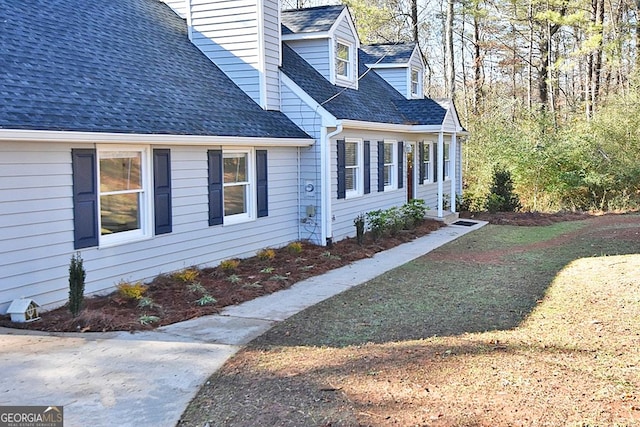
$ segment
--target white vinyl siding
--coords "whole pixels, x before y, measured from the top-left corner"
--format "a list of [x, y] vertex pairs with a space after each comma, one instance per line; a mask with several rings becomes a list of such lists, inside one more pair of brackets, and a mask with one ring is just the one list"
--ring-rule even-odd
[[263, 13], [264, 19], [264, 33], [263, 35], [265, 68], [264, 71], [266, 102], [266, 109], [273, 110], [280, 110], [280, 93], [279, 70], [281, 63], [281, 55], [280, 32], [281, 31], [280, 20], [279, 2], [275, 1], [263, 1], [264, 7]]
[[280, 39], [279, 11], [276, 4], [267, 0], [261, 10], [262, 3], [251, 1], [191, 0], [190, 5], [190, 37], [195, 45], [257, 103], [267, 109], [278, 110], [280, 99], [279, 91]]
[[[144, 240], [105, 248], [88, 248], [80, 250], [87, 273], [86, 294], [109, 291], [121, 280], [146, 281], [159, 274], [178, 270], [190, 265], [215, 266], [224, 258], [253, 256], [258, 249], [282, 246], [299, 238], [297, 224], [299, 220], [296, 176], [298, 172], [297, 148], [268, 148], [269, 216], [246, 223], [221, 227], [208, 227], [207, 150], [221, 147], [168, 146], [171, 150], [173, 232]], [[92, 144], [25, 143], [4, 143], [0, 145], [0, 287], [0, 313], [4, 313], [10, 302], [17, 297], [29, 296], [42, 305], [61, 305], [67, 301], [69, 260], [74, 251], [71, 148], [93, 148]]]
[[323, 39], [295, 40], [285, 42], [301, 57], [322, 75], [325, 79], [330, 80], [331, 78], [331, 70], [330, 63], [332, 56], [330, 49], [330, 39], [327, 38]]
[[[424, 77], [424, 66], [418, 49], [415, 49], [410, 59], [409, 66], [409, 70], [416, 70], [419, 75], [419, 90], [417, 94], [410, 93], [408, 96], [415, 98], [422, 99], [424, 98], [424, 87], [423, 83]], [[408, 77], [411, 79], [411, 76]]]
[[172, 10], [178, 14], [181, 18], [186, 19], [187, 9], [187, 1], [189, 0], [161, 0], [165, 3], [169, 6], [170, 6]]
[[407, 96], [408, 89], [407, 78], [407, 67], [399, 67], [397, 68], [377, 68], [373, 70], [396, 90], [404, 96]]

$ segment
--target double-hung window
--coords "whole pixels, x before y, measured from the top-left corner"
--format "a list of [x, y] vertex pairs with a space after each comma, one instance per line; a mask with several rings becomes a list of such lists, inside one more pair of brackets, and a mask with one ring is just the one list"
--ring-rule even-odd
[[351, 49], [349, 45], [338, 41], [336, 44], [336, 54], [335, 69], [336, 77], [339, 78], [351, 80], [353, 71], [352, 66]]
[[432, 142], [423, 142], [423, 160], [422, 158], [423, 166], [423, 183], [429, 183], [433, 182], [433, 164], [432, 159], [433, 155], [432, 150]]
[[345, 184], [346, 196], [349, 197], [357, 196], [362, 194], [362, 143], [358, 140], [345, 140]]
[[71, 149], [72, 166], [74, 225], [74, 249], [101, 246], [107, 246], [134, 241], [172, 232], [171, 162], [169, 149], [152, 149], [148, 146], [106, 145], [95, 148]]
[[451, 175], [450, 174], [450, 143], [445, 141], [444, 146], [444, 150], [443, 154], [444, 162], [444, 179], [449, 179]]
[[224, 212], [225, 218], [244, 219], [248, 219], [252, 218], [251, 211], [253, 204], [251, 200], [252, 188], [250, 174], [250, 159], [249, 152], [225, 152], [223, 154], [223, 174]]
[[420, 97], [421, 87], [421, 74], [419, 69], [415, 68], [411, 68], [410, 76], [410, 80], [411, 96], [414, 98]]
[[396, 155], [395, 142], [390, 142], [384, 141], [384, 149], [382, 154], [384, 158], [384, 184], [385, 190], [390, 190], [395, 188], [396, 184]]
[[97, 149], [98, 161], [99, 217], [100, 243], [108, 245], [141, 238], [150, 235], [150, 180], [148, 176], [148, 150], [144, 148], [123, 147], [118, 148], [106, 147]]
[[209, 225], [233, 224], [253, 220], [257, 218], [268, 216], [267, 150], [238, 149], [208, 150], [208, 167]]

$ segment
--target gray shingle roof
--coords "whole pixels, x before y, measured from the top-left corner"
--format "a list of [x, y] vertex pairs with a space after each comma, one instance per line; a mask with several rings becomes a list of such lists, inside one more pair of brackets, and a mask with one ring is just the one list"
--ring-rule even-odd
[[335, 5], [333, 6], [323, 6], [301, 9], [286, 10], [281, 12], [282, 30], [282, 34], [306, 33], [317, 32], [324, 32], [329, 31], [346, 6], [342, 5]]
[[288, 46], [283, 44], [283, 72], [289, 77], [317, 102], [338, 119], [343, 119], [396, 124], [437, 125], [441, 125], [447, 110], [430, 98], [422, 99], [408, 100], [404, 97], [373, 71], [366, 72], [368, 68], [365, 64], [365, 56], [360, 51], [359, 60], [359, 72], [360, 78], [358, 90], [348, 89], [333, 85]]
[[0, 0], [0, 128], [124, 133], [309, 138], [280, 112], [264, 111], [235, 85], [188, 40], [186, 25], [169, 7], [157, 0], [34, 0], [26, 1]]
[[380, 64], [406, 64], [408, 63], [415, 48], [415, 43], [400, 43], [398, 44], [384, 44], [362, 45], [361, 49], [365, 55], [364, 59], [367, 64], [379, 63]]

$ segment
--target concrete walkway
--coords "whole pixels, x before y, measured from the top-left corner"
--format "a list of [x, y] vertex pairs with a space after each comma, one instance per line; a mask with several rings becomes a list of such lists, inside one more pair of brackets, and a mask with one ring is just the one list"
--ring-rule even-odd
[[486, 224], [475, 220], [476, 225], [470, 227], [450, 225], [414, 241], [316, 277], [298, 283], [288, 289], [222, 310], [221, 313], [166, 326], [150, 332], [133, 333], [123, 332], [71, 334], [48, 334], [0, 328], [0, 406], [38, 405], [49, 406], [64, 406], [65, 427], [104, 426], [170, 427], [175, 426], [187, 405], [208, 377], [244, 345], [270, 328], [276, 323], [312, 305], [401, 265]]

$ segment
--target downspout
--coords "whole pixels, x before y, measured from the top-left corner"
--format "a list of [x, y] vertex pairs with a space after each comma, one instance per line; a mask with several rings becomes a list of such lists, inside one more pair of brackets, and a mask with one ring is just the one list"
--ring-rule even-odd
[[331, 195], [332, 191], [331, 184], [331, 165], [329, 153], [331, 152], [331, 147], [330, 142], [333, 137], [343, 132], [343, 126], [341, 122], [338, 122], [335, 131], [328, 133], [327, 132], [328, 127], [322, 127], [322, 133], [326, 135], [320, 139], [324, 142], [326, 141], [326, 145], [321, 150], [321, 164], [323, 165], [322, 182], [323, 195], [321, 208], [323, 213], [323, 217], [322, 238], [326, 245], [330, 245], [332, 242], [332, 225], [333, 217], [332, 212]]

